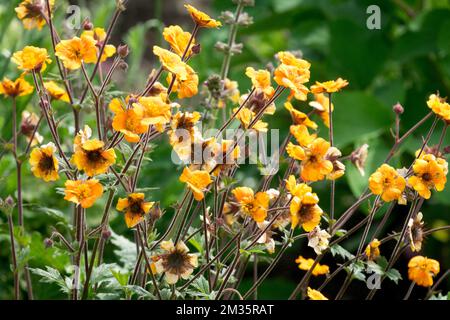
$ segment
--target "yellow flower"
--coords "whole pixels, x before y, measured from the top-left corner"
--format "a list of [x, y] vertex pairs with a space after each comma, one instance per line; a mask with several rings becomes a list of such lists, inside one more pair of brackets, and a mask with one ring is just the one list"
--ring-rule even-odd
[[[33, 137], [33, 142], [32, 140], [31, 144], [32, 147], [43, 142], [43, 137], [36, 131], [35, 130], [37, 125], [39, 121], [39, 117], [34, 113], [30, 113], [30, 112], [25, 110], [22, 112], [21, 121], [21, 129], [20, 127], [21, 132], [26, 138], [27, 142], [29, 142]], [[33, 135], [34, 132], [34, 137]]]
[[[107, 35], [104, 29], [102, 28], [98, 28], [98, 27], [91, 30], [87, 30], [82, 33], [82, 37], [84, 36], [88, 36], [93, 38], [96, 42], [97, 50], [97, 54], [96, 56], [97, 58], [100, 52], [100, 49], [106, 39], [106, 35]], [[103, 62], [107, 60], [107, 58], [111, 57], [116, 53], [116, 49], [114, 45], [106, 44], [103, 50], [102, 56], [100, 61]]]
[[44, 48], [40, 48], [32, 46], [26, 46], [20, 51], [15, 52], [12, 57], [12, 61], [18, 65], [18, 68], [27, 72], [38, 71], [43, 71], [46, 69], [47, 63], [51, 63], [51, 59], [50, 59], [46, 49]]
[[312, 192], [312, 188], [306, 184], [304, 183], [297, 184], [297, 183], [296, 179], [294, 175], [290, 175], [288, 179], [284, 181], [286, 181], [286, 187], [289, 192], [292, 196], [297, 197], [301, 199], [306, 193], [310, 193]]
[[75, 203], [83, 208], [87, 208], [92, 207], [96, 200], [102, 196], [103, 192], [103, 187], [99, 181], [95, 179], [91, 179], [87, 180], [67, 180], [65, 183], [65, 195], [64, 199], [71, 202]]
[[408, 266], [408, 276], [410, 280], [415, 282], [417, 285], [425, 287], [431, 287], [433, 284], [433, 276], [436, 276], [440, 270], [440, 266], [438, 261], [421, 256], [415, 256], [409, 261]]
[[111, 101], [109, 105], [109, 109], [114, 113], [112, 124], [113, 129], [118, 132], [124, 134], [126, 141], [133, 143], [139, 142], [140, 138], [140, 134], [147, 132], [149, 126], [143, 124], [144, 111], [143, 107], [139, 104], [133, 104], [133, 107], [129, 109], [122, 105], [120, 99], [116, 98]]
[[296, 160], [305, 160], [306, 158], [306, 153], [304, 149], [300, 146], [296, 145], [291, 142], [290, 141], [286, 147], [286, 151], [289, 156], [290, 157]]
[[420, 196], [426, 199], [429, 199], [431, 195], [431, 189], [434, 189], [439, 192], [443, 190], [447, 180], [446, 176], [448, 172], [448, 164], [443, 158], [436, 157], [432, 154], [424, 154], [414, 162], [413, 167], [414, 175], [408, 179], [408, 183], [418, 192]]
[[319, 127], [318, 126], [314, 121], [310, 120], [308, 116], [306, 114], [295, 109], [291, 103], [291, 102], [287, 101], [284, 105], [286, 109], [290, 112], [293, 122], [296, 125], [304, 125], [314, 130], [315, 130]]
[[4, 78], [0, 83], [0, 94], [11, 97], [16, 97], [28, 95], [32, 93], [34, 89], [32, 85], [30, 85], [22, 76], [13, 81], [7, 78]]
[[[173, 25], [168, 27], [164, 28], [163, 32], [163, 36], [165, 40], [169, 43], [172, 49], [178, 56], [182, 57], [184, 53], [191, 38], [191, 33], [184, 31], [179, 25]], [[186, 56], [189, 57], [192, 53], [192, 48], [195, 44], [195, 39], [191, 40], [191, 44]]]
[[195, 200], [199, 201], [204, 199], [204, 192], [208, 186], [212, 183], [212, 179], [207, 171], [200, 170], [196, 170], [192, 171], [187, 167], [185, 167], [182, 174], [179, 179], [181, 182], [186, 183], [188, 187], [192, 190]]
[[90, 36], [83, 35], [80, 37], [74, 37], [69, 40], [61, 40], [61, 42], [56, 45], [56, 51], [55, 55], [59, 57], [63, 63], [65, 68], [72, 70], [76, 70], [80, 68], [83, 62], [86, 63], [95, 63], [97, 60], [97, 55], [96, 40]]
[[[48, 15], [47, 0], [23, 0], [15, 9], [18, 18], [23, 22], [24, 28], [30, 30], [34, 28], [41, 30], [46, 23], [46, 18], [44, 17]], [[54, 0], [49, 1], [50, 6], [50, 10], [53, 15]]]
[[294, 96], [297, 100], [304, 101], [307, 99], [308, 88], [303, 84], [308, 82], [310, 77], [310, 63], [305, 60], [296, 58], [292, 53], [288, 52], [279, 52], [277, 55], [281, 63], [274, 71], [274, 78], [277, 84], [290, 89], [291, 93], [288, 99], [290, 99]]
[[264, 192], [259, 192], [255, 195], [252, 189], [247, 187], [238, 187], [234, 189], [233, 188], [232, 193], [239, 205], [243, 213], [252, 217], [255, 222], [263, 222], [267, 216], [267, 210], [269, 206], [269, 195]]
[[70, 101], [68, 94], [65, 89], [59, 86], [53, 81], [47, 81], [49, 82], [44, 82], [44, 86], [47, 91], [53, 99], [64, 101], [69, 103]]
[[291, 223], [292, 229], [299, 225], [307, 232], [312, 231], [315, 227], [319, 225], [323, 211], [318, 205], [319, 199], [317, 194], [310, 192], [306, 192], [303, 196], [299, 197], [295, 196], [292, 201], [290, 205]]
[[240, 97], [240, 92], [238, 86], [238, 82], [236, 81], [231, 81], [230, 79], [226, 78], [223, 84], [224, 88], [223, 93], [224, 98], [219, 98], [217, 106], [219, 107], [217, 108], [222, 108], [226, 106], [226, 100], [228, 100], [235, 104], [239, 103]]
[[171, 105], [167, 103], [162, 99], [160, 95], [155, 95], [157, 96], [143, 97], [139, 98], [138, 104], [142, 106], [144, 110], [144, 113], [142, 123], [146, 125], [154, 125], [156, 129], [161, 133], [164, 129], [165, 125], [170, 122], [171, 116]]
[[134, 227], [138, 224], [144, 220], [146, 214], [148, 214], [150, 210], [153, 206], [155, 202], [145, 202], [144, 199], [145, 195], [142, 193], [131, 193], [125, 198], [119, 198], [116, 208], [119, 211], [125, 211], [125, 221], [128, 228]]
[[170, 142], [173, 147], [176, 143], [180, 143], [181, 135], [188, 133], [192, 143], [194, 140], [194, 136], [196, 132], [195, 124], [199, 121], [201, 117], [200, 113], [195, 111], [191, 113], [189, 112], [177, 112], [173, 117], [170, 125], [172, 130], [168, 132], [170, 138]]
[[431, 94], [427, 103], [428, 107], [437, 115], [442, 118], [442, 119], [448, 123], [450, 122], [450, 104], [446, 102], [444, 98], [439, 97], [439, 95], [433, 94]]
[[321, 292], [313, 289], [309, 287], [307, 289], [307, 295], [310, 300], [330, 300], [324, 296]]
[[338, 80], [334, 80], [323, 82], [316, 82], [316, 84], [312, 86], [311, 87], [311, 92], [315, 94], [325, 93], [333, 93], [338, 92], [349, 84], [348, 81], [341, 78], [336, 79]]
[[377, 259], [380, 255], [380, 251], [379, 247], [381, 243], [378, 239], [374, 239], [374, 240], [370, 242], [367, 246], [365, 250], [365, 254], [369, 261], [370, 259], [371, 261]]
[[345, 174], [345, 165], [341, 162], [339, 160], [342, 156], [342, 154], [340, 150], [334, 147], [330, 147], [327, 152], [325, 156], [325, 159], [330, 161], [332, 163], [333, 167], [332, 171], [325, 177], [329, 180], [335, 180], [341, 177]]
[[221, 22], [213, 19], [210, 16], [203, 12], [190, 5], [184, 4], [186, 5], [184, 5], [187, 10], [196, 24], [201, 27], [212, 28], [216, 28], [222, 26]]
[[151, 267], [156, 273], [165, 273], [165, 279], [168, 284], [176, 284], [180, 277], [183, 279], [187, 279], [198, 265], [197, 255], [188, 253], [189, 251], [188, 247], [181, 241], [174, 245], [173, 240], [161, 241], [160, 247], [163, 253], [157, 256], [152, 257], [153, 263]]
[[311, 65], [308, 61], [295, 57], [295, 55], [290, 52], [287, 51], [277, 52], [277, 56], [281, 63], [286, 65], [294, 67], [300, 70], [304, 73], [309, 77], [310, 73], [309, 69], [310, 69]]
[[[299, 256], [295, 261], [298, 265], [299, 269], [307, 271], [310, 270], [314, 263], [314, 260], [310, 258], [307, 259], [301, 256]], [[317, 263], [312, 272], [312, 275], [315, 276], [324, 275], [329, 273], [329, 267], [326, 265], [321, 265]]]
[[271, 76], [269, 71], [265, 70], [255, 70], [255, 69], [251, 67], [247, 67], [246, 69], [246, 73], [245, 73], [251, 80], [254, 88], [258, 91], [263, 93], [265, 98], [268, 99], [272, 97], [275, 91], [275, 90], [271, 85]]
[[[316, 94], [314, 95], [315, 99], [315, 101], [310, 102], [309, 105], [314, 108], [316, 113], [320, 116], [326, 127], [329, 127], [330, 124], [329, 121], [330, 116], [329, 111], [330, 106], [329, 105], [329, 99], [325, 94], [321, 93], [320, 94]], [[334, 108], [334, 104], [331, 104], [331, 111], [333, 112]]]
[[317, 138], [305, 149], [306, 157], [301, 163], [301, 176], [304, 181], [317, 181], [322, 180], [329, 174], [333, 171], [333, 163], [325, 158], [330, 148], [330, 143], [322, 138]]
[[317, 138], [317, 134], [309, 134], [308, 128], [304, 125], [291, 125], [290, 128], [290, 132], [294, 137], [300, 145], [300, 146], [305, 147], [309, 145]]
[[179, 81], [186, 81], [188, 78], [188, 70], [187, 66], [181, 59], [178, 55], [169, 51], [158, 46], [153, 46], [153, 52], [159, 59], [163, 67], [168, 71], [174, 74]]
[[54, 154], [56, 150], [54, 143], [49, 143], [38, 148], [34, 148], [31, 153], [29, 161], [31, 166], [31, 170], [36, 177], [42, 179], [47, 182], [50, 181], [54, 181], [59, 179], [58, 170], [59, 166], [58, 161]]
[[87, 140], [78, 147], [76, 147], [75, 152], [72, 157], [72, 161], [76, 166], [78, 170], [84, 170], [87, 175], [91, 177], [95, 175], [106, 173], [110, 166], [115, 163], [116, 157], [114, 149], [110, 149], [104, 150], [104, 142], [96, 139]]
[[[254, 112], [249, 109], [244, 107], [237, 113], [236, 118], [240, 120], [241, 123], [245, 129], [249, 129], [250, 125], [250, 124], [254, 119], [256, 115], [255, 112]], [[268, 125], [267, 123], [260, 120], [259, 120], [250, 128], [260, 132], [267, 132], [268, 128], [267, 130]], [[233, 113], [237, 112], [238, 108], [233, 109]]]
[[[175, 79], [172, 89], [173, 92], [176, 92], [179, 99], [188, 98], [195, 96], [198, 92], [198, 86], [199, 80], [198, 76], [192, 68], [188, 64], [184, 64], [186, 71], [186, 79], [182, 80], [177, 77]], [[170, 72], [167, 77], [167, 82], [170, 84], [172, 81], [172, 76]]]
[[405, 179], [393, 168], [387, 164], [383, 164], [381, 167], [376, 170], [376, 172], [371, 175], [369, 179], [369, 187], [373, 194], [380, 195], [383, 201], [388, 202], [395, 200], [399, 200], [401, 197], [406, 185]]

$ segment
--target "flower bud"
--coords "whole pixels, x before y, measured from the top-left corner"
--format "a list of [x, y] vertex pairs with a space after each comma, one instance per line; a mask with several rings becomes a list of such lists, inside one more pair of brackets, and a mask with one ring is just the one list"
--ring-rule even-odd
[[87, 31], [92, 30], [94, 27], [92, 23], [93, 22], [88, 21], [90, 20], [85, 20], [83, 24], [83, 29]]
[[400, 103], [398, 103], [393, 106], [393, 111], [398, 115], [399, 115], [403, 114], [404, 110], [404, 109]]
[[112, 232], [108, 229], [106, 229], [102, 231], [101, 235], [104, 240], [106, 240], [110, 238], [112, 234]]
[[450, 154], [450, 145], [448, 146], [447, 146], [443, 149], [443, 153], [446, 154]]
[[194, 45], [191, 50], [192, 50], [193, 54], [199, 54], [201, 51], [201, 47], [200, 43], [198, 43]]
[[44, 247], [46, 248], [50, 248], [52, 247], [54, 243], [52, 239], [48, 238], [47, 238], [45, 239], [44, 240]]
[[121, 70], [126, 71], [128, 70], [128, 65], [125, 61], [121, 61], [118, 66]]
[[121, 58], [123, 58], [127, 57], [129, 53], [129, 49], [128, 45], [124, 44], [123, 45], [119, 45], [117, 50], [118, 54]]

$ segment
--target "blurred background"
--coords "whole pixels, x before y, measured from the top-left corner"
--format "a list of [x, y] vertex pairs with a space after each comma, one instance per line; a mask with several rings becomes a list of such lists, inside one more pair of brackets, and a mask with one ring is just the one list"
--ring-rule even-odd
[[[275, 61], [274, 55], [281, 50], [300, 50], [305, 58], [311, 62], [311, 82], [343, 77], [351, 83], [347, 90], [334, 96], [335, 141], [345, 156], [364, 143], [370, 146], [365, 178], [348, 162], [346, 175], [337, 182], [337, 214], [342, 213], [367, 186], [368, 175], [382, 163], [393, 143], [390, 131], [394, 120], [393, 105], [400, 101], [406, 111], [401, 118], [401, 129], [403, 133], [429, 112], [425, 102], [429, 95], [438, 91], [444, 97], [450, 95], [450, 0], [256, 0], [256, 6], [244, 9], [254, 20], [252, 26], [238, 29], [237, 42], [244, 44], [242, 53], [232, 58], [229, 78], [238, 81], [241, 94], [250, 89], [250, 82], [245, 75], [245, 67], [264, 68]], [[187, 31], [192, 30], [192, 21], [183, 7], [184, 1], [166, 0], [130, 0], [113, 34], [112, 44], [128, 43], [130, 50], [128, 72], [118, 72], [112, 90], [134, 92], [142, 88], [152, 68], [156, 67], [151, 48], [155, 44], [166, 47], [161, 35], [164, 26], [179, 24]], [[70, 217], [70, 207], [56, 191], [64, 183], [46, 184], [30, 175], [27, 163], [24, 172], [24, 194], [27, 235], [18, 235], [19, 241], [30, 246], [30, 250], [23, 253], [31, 267], [51, 266], [62, 271], [70, 258], [57, 249], [44, 249], [43, 240], [49, 236], [54, 225], [65, 226]], [[183, 186], [178, 180], [181, 170], [168, 160], [171, 148], [164, 136], [155, 147], [144, 167], [139, 184], [152, 189], [146, 193], [152, 201], [160, 201], [162, 207], [171, 214], [173, 204], [181, 197]], [[13, 11], [20, 1], [0, 0], [0, 77], [16, 78], [19, 74], [9, 59], [12, 53], [28, 44], [50, 48], [49, 29], [25, 31]], [[294, 263], [296, 256], [315, 257], [314, 252], [300, 240], [286, 255], [258, 291], [258, 298], [286, 299], [303, 274]], [[189, 62], [199, 75], [201, 84], [209, 75], [219, 73], [224, 55], [213, 47], [217, 41], [227, 42], [228, 25], [218, 30], [202, 29], [198, 38], [203, 52]], [[450, 186], [443, 192], [434, 194], [422, 209], [426, 228], [432, 228], [449, 224], [450, 204]], [[12, 298], [12, 279], [6, 217], [0, 215], [0, 299]], [[115, 0], [102, 1], [69, 1], [73, 5], [80, 5], [82, 18], [88, 17], [97, 26], [107, 27], [115, 6]], [[423, 255], [439, 260], [444, 271], [450, 267], [449, 232], [439, 232], [425, 239]], [[0, 163], [0, 198], [15, 194], [15, 164], [2, 142]], [[409, 165], [431, 123], [431, 119], [401, 147], [392, 164], [398, 167]], [[383, 284], [383, 294], [377, 298], [402, 298], [409, 286], [405, 272], [410, 253], [406, 253], [396, 264], [404, 279], [397, 285], [387, 280]], [[66, 138], [66, 149], [70, 148], [72, 131], [69, 105], [56, 101], [55, 108], [60, 125], [60, 134]], [[232, 0], [188, 1], [217, 18], [224, 10], [235, 11]], [[9, 100], [0, 98], [0, 131], [2, 141], [10, 139], [11, 126], [10, 119], [11, 105]], [[278, 128], [285, 135], [292, 120], [279, 101], [276, 115], [266, 119], [272, 128]], [[256, 188], [261, 177], [255, 167], [243, 166], [236, 177], [240, 184]], [[62, 25], [69, 2], [57, 0], [55, 23], [63, 38], [72, 36], [74, 31]], [[65, 298], [58, 290], [32, 277], [38, 298]], [[374, 4], [381, 8], [381, 30], [369, 30], [366, 25], [368, 6]], [[385, 228], [384, 234], [400, 229], [408, 209], [398, 206]], [[113, 210], [111, 226], [116, 233], [132, 238], [132, 232], [125, 227], [122, 215]], [[361, 298], [367, 291], [363, 282], [354, 281], [345, 298]], [[321, 208], [328, 208], [329, 188], [326, 183], [318, 183], [314, 188], [321, 198]], [[36, 97], [19, 99], [19, 110], [38, 110]], [[343, 273], [326, 288], [324, 295], [335, 296], [345, 277]], [[99, 222], [103, 203], [99, 203], [89, 211], [88, 221], [93, 226]], [[360, 236], [355, 236], [342, 245], [351, 252], [356, 251]], [[186, 107], [201, 111], [202, 101], [198, 98], [185, 101]], [[368, 212], [364, 206], [347, 225], [352, 226]], [[329, 257], [323, 261], [334, 270], [340, 258]], [[251, 269], [241, 285], [243, 290], [251, 285]], [[439, 123], [431, 142], [436, 145], [443, 123]], [[413, 292], [413, 297], [424, 297], [425, 291], [419, 288]], [[116, 260], [108, 245], [105, 260]], [[307, 103], [295, 105], [302, 110], [311, 110]], [[387, 256], [391, 249], [389, 243], [381, 249]], [[88, 108], [84, 117], [89, 122], [93, 118]], [[51, 68], [46, 76], [51, 78], [57, 71]], [[320, 127], [320, 135], [327, 137], [326, 128]], [[313, 288], [324, 279], [312, 279]], [[41, 128], [40, 133], [48, 139], [48, 132]], [[450, 144], [448, 136], [443, 145]], [[382, 209], [376, 220], [382, 216]]]

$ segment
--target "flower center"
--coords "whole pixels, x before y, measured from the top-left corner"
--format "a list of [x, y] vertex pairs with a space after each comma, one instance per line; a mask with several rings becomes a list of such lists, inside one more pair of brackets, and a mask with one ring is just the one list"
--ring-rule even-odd
[[92, 162], [96, 162], [103, 161], [103, 157], [102, 154], [101, 149], [96, 149], [98, 150], [89, 151], [87, 152], [87, 156], [88, 160]]
[[47, 172], [54, 170], [54, 164], [53, 157], [48, 155], [44, 155], [39, 162], [39, 167], [42, 171]]

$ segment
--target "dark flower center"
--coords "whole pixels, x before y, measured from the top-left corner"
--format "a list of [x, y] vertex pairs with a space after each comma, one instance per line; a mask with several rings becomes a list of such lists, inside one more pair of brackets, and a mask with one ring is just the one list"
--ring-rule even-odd
[[101, 149], [96, 149], [98, 150], [88, 151], [87, 154], [87, 158], [92, 162], [96, 162], [103, 161], [104, 159], [102, 155]]
[[422, 179], [426, 181], [430, 181], [432, 178], [430, 174], [431, 173], [425, 173], [422, 175]]
[[53, 157], [48, 155], [44, 155], [39, 162], [39, 167], [42, 171], [47, 172], [54, 170], [54, 164]]

